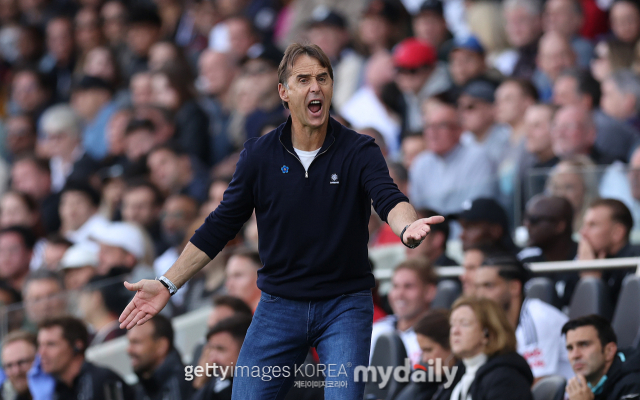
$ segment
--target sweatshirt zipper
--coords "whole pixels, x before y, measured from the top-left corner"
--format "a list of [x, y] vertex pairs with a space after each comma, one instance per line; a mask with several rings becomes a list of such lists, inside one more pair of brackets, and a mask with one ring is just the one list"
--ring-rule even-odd
[[[287, 152], [296, 158], [303, 167], [304, 169], [304, 166], [301, 161], [297, 155], [288, 150], [282, 141], [279, 139], [280, 142]], [[326, 153], [333, 143], [331, 143], [324, 151], [317, 154], [316, 155], [309, 165], [309, 168], [315, 160], [316, 158], [325, 153]], [[305, 178], [308, 178], [308, 168], [306, 169], [305, 170]]]

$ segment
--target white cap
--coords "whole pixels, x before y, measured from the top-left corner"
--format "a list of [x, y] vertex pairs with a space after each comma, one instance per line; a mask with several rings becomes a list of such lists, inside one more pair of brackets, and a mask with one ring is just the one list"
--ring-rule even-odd
[[98, 255], [99, 247], [94, 244], [96, 243], [87, 242], [83, 242], [71, 246], [71, 247], [66, 250], [60, 262], [59, 270], [77, 268], [88, 266], [97, 266], [98, 262]]
[[145, 241], [142, 233], [139, 228], [132, 224], [124, 222], [115, 222], [102, 229], [98, 230], [91, 235], [91, 239], [101, 244], [117, 247], [121, 248], [134, 256], [138, 261], [145, 257]]

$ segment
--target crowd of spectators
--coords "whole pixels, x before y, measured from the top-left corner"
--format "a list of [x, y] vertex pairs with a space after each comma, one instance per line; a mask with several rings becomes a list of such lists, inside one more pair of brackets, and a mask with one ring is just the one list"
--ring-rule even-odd
[[[372, 136], [386, 158], [391, 176], [422, 216], [446, 215], [447, 223], [435, 226], [421, 247], [406, 251], [407, 260], [394, 271], [389, 296], [377, 297], [373, 342], [384, 332], [399, 332], [412, 362], [419, 363], [437, 343], [440, 357], [476, 366], [505, 362], [517, 370], [512, 381], [529, 384], [552, 373], [572, 378], [572, 336], [594, 327], [609, 367], [620, 369], [607, 327], [599, 320], [570, 321], [563, 330], [569, 350], [568, 356], [557, 328], [568, 321], [563, 313], [545, 303], [523, 298], [527, 263], [639, 256], [640, 250], [631, 242], [640, 222], [640, 2], [636, 0], [86, 0], [0, 0], [0, 296], [3, 335], [2, 362], [6, 378], [1, 398], [30, 398], [29, 391], [57, 392], [60, 399], [88, 395], [92, 387], [105, 398], [229, 398], [229, 380], [180, 380], [181, 357], [174, 345], [171, 318], [215, 301], [207, 335], [193, 357], [195, 363], [233, 364], [261, 294], [255, 283], [260, 269], [257, 223], [253, 215], [225, 250], [181, 289], [159, 316], [127, 333], [119, 328], [117, 318], [131, 297], [121, 282], [158, 277], [169, 269], [203, 219], [221, 203], [245, 140], [265, 135], [288, 120], [288, 112], [277, 93], [278, 67], [285, 47], [296, 40], [315, 43], [331, 58], [334, 74], [333, 118], [362, 134]], [[449, 316], [428, 311], [438, 283], [433, 266], [464, 265], [460, 280], [466, 300], [455, 303], [451, 317], [451, 337], [464, 319], [487, 330], [478, 341], [501, 339], [484, 352], [462, 350], [432, 326], [449, 323]], [[119, 376], [85, 361], [86, 348], [128, 335], [128, 353], [140, 384], [130, 389]], [[551, 274], [561, 307], [567, 307], [577, 282], [584, 277], [602, 278], [615, 305], [627, 270]], [[401, 242], [373, 211], [369, 228], [371, 249]], [[465, 375], [453, 393], [484, 397], [484, 388]], [[492, 298], [507, 314], [496, 318], [494, 307], [470, 298]], [[448, 242], [461, 242], [462, 254], [456, 259], [447, 249]], [[315, 398], [317, 389], [292, 393], [293, 398]], [[530, 371], [515, 355], [525, 355]], [[568, 395], [581, 389], [575, 381]], [[307, 362], [317, 362], [312, 351]]]

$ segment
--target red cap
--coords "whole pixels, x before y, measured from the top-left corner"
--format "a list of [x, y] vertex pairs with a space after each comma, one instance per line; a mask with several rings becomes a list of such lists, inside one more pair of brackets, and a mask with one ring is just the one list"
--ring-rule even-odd
[[408, 38], [399, 43], [394, 50], [393, 54], [394, 66], [402, 68], [413, 69], [429, 65], [433, 65], [437, 59], [436, 51], [431, 45], [424, 43], [415, 38]]

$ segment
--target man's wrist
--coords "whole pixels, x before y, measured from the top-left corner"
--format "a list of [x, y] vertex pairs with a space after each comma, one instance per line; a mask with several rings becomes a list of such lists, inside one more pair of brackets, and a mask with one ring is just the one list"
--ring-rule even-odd
[[156, 281], [157, 279], [161, 284], [167, 288], [171, 296], [172, 296], [176, 293], [178, 289], [176, 285], [170, 280], [164, 276], [159, 276], [161, 277], [156, 277]]
[[405, 226], [400, 235], [400, 237], [402, 244], [411, 249], [413, 249], [417, 247], [421, 242], [421, 241], [413, 245], [408, 244], [404, 239], [404, 234], [411, 224], [409, 224]]

